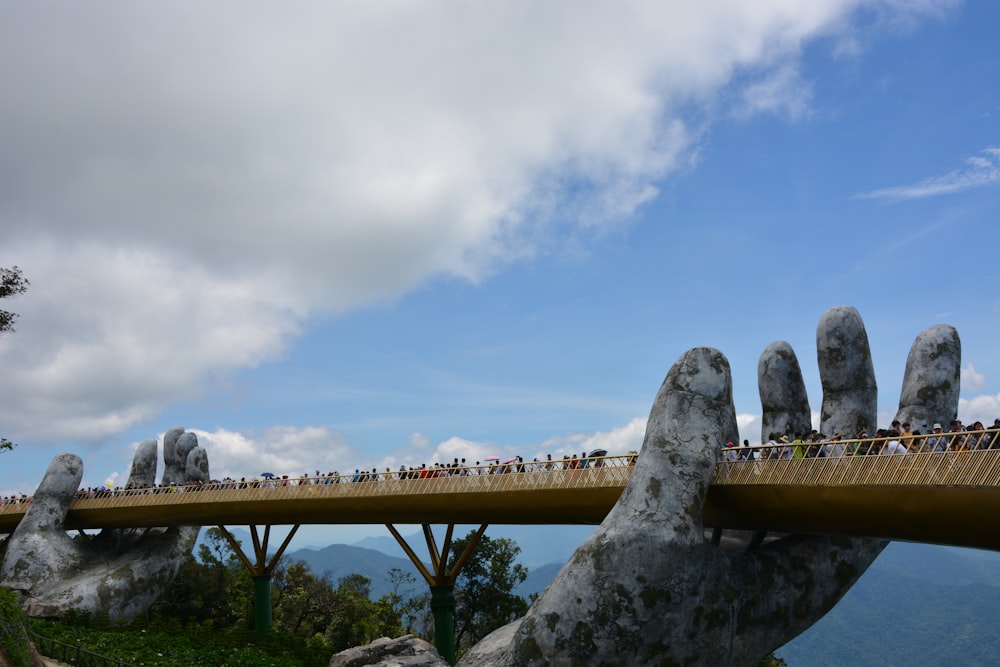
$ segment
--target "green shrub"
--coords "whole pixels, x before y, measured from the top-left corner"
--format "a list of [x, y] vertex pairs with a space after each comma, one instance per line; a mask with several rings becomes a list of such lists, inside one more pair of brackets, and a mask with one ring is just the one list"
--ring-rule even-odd
[[0, 652], [3, 652], [14, 667], [31, 667], [31, 655], [30, 644], [25, 631], [27, 618], [17, 601], [16, 595], [0, 587]]

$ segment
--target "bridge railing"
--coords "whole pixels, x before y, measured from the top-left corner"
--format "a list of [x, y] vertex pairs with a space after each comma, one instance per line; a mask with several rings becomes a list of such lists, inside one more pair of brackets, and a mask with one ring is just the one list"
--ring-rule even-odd
[[77, 646], [68, 644], [42, 636], [30, 630], [29, 634], [40, 654], [47, 657], [75, 667], [135, 667], [132, 664], [92, 652]]
[[722, 449], [713, 483], [727, 485], [789, 485], [858, 486], [929, 485], [995, 487], [1000, 486], [1000, 429], [862, 439], [847, 439], [817, 443], [781, 443]]
[[[624, 488], [637, 457], [632, 454], [568, 460], [499, 463], [461, 467], [436, 467], [413, 471], [387, 471], [334, 476], [275, 478], [147, 488], [113, 489], [80, 493], [71, 504], [71, 509], [100, 509], [129, 506], [138, 507], [192, 503], [295, 499], [311, 497], [344, 498], [434, 494], [491, 493], [568, 489]], [[721, 449], [712, 485], [790, 485], [861, 486], [930, 485], [1000, 487], [1000, 431], [990, 428], [982, 431], [917, 435], [904, 438], [847, 439], [817, 443], [783, 443]], [[0, 504], [0, 518], [16, 521], [27, 510], [27, 502]], [[739, 458], [752, 453], [752, 460]]]
[[[570, 460], [497, 463], [487, 465], [458, 467], [436, 467], [410, 471], [388, 471], [339, 475], [289, 477], [136, 488], [122, 488], [80, 492], [70, 505], [70, 510], [182, 504], [186, 502], [226, 502], [246, 500], [277, 500], [313, 497], [344, 498], [432, 494], [494, 493], [565, 489], [623, 488], [629, 477], [636, 455], [630, 454], [621, 456], [604, 456]], [[27, 504], [0, 505], [0, 516], [25, 512]]]

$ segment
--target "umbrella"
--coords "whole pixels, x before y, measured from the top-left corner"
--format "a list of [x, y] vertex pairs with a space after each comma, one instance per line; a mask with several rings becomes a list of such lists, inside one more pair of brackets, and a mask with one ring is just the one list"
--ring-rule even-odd
[[499, 461], [501, 457], [497, 456], [489, 456], [484, 458], [485, 461]]
[[605, 456], [607, 455], [607, 450], [603, 449], [593, 449], [588, 455], [588, 457], [592, 457]]
[[509, 464], [517, 461], [517, 457], [510, 457], [500, 462], [503, 464]]
[[275, 477], [275, 474], [270, 472], [263, 472], [259, 474], [261, 475], [260, 476], [266, 479], [270, 479]]

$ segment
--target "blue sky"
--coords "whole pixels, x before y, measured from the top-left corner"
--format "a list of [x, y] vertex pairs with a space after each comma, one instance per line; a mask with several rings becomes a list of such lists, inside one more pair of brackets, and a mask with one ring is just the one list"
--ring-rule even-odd
[[[447, 2], [280, 7], [266, 3], [5, 3], [0, 10], [0, 75], [8, 88], [0, 103], [0, 266], [20, 265], [32, 284], [29, 293], [1, 305], [21, 314], [16, 333], [0, 338], [0, 432], [21, 446], [0, 457], [0, 495], [32, 491], [55, 453], [73, 450], [85, 459], [85, 485], [125, 479], [134, 444], [178, 424], [198, 431], [216, 477], [410, 465], [493, 454], [526, 456], [638, 448], [651, 401], [671, 364], [690, 346], [717, 346], [731, 361], [743, 438], [760, 440], [755, 365], [766, 344], [787, 339], [799, 354], [815, 410], [820, 402], [815, 356], [815, 324], [828, 307], [850, 304], [865, 318], [880, 383], [880, 419], [892, 419], [908, 348], [921, 329], [941, 322], [957, 326], [963, 342], [962, 417], [967, 421], [1000, 417], [1000, 268], [1000, 54], [995, 45], [1000, 6], [991, 2], [763, 2], [497, 4], [472, 6]], [[315, 528], [302, 543], [323, 541]]]

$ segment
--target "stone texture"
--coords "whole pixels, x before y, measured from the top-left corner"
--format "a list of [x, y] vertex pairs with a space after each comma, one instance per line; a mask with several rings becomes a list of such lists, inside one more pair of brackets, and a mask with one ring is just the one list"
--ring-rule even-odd
[[811, 427], [808, 396], [797, 357], [790, 344], [784, 341], [778, 341], [768, 346], [761, 355], [758, 364], [758, 387], [762, 410], [761, 442], [767, 442], [772, 433], [784, 434], [792, 438], [795, 434], [808, 432]]
[[407, 635], [396, 639], [384, 638], [378, 639], [365, 646], [348, 649], [332, 656], [329, 663], [329, 667], [360, 667], [367, 666], [390, 667], [448, 667], [448, 663], [443, 660], [433, 645], [412, 635]]
[[[197, 539], [199, 527], [184, 527], [144, 531], [106, 530], [86, 540], [73, 540], [64, 532], [63, 523], [68, 507], [82, 479], [83, 463], [74, 454], [59, 454], [51, 463], [24, 518], [10, 537], [0, 572], [0, 584], [21, 594], [23, 607], [31, 616], [52, 617], [62, 616], [70, 609], [96, 614], [107, 613], [112, 620], [130, 619], [150, 606], [173, 578]], [[207, 454], [197, 444], [197, 438], [191, 432], [185, 442], [183, 460], [175, 456], [165, 471], [164, 478], [205, 482], [209, 480]], [[150, 470], [156, 470], [156, 441], [145, 441], [136, 451], [128, 484], [150, 486]]]
[[941, 423], [946, 431], [951, 420], [956, 418], [960, 386], [961, 344], [957, 329], [947, 325], [937, 325], [926, 330], [919, 335], [910, 349], [907, 361], [896, 418], [901, 422], [910, 422], [912, 428], [928, 434], [934, 423]]
[[140, 443], [135, 453], [128, 482], [125, 488], [148, 488], [154, 486], [157, 467], [157, 442], [153, 439], [147, 439]]
[[173, 427], [164, 434], [163, 441], [163, 451], [164, 471], [161, 483], [166, 486], [182, 481], [181, 470], [181, 463], [177, 451], [177, 441], [184, 434], [185, 430], [181, 427]]
[[[523, 618], [495, 632], [465, 655], [459, 664], [472, 666], [575, 665], [753, 664], [809, 627], [833, 607], [887, 544], [883, 541], [839, 537], [781, 536], [751, 552], [720, 548], [705, 539], [702, 508], [721, 443], [734, 438], [735, 426], [728, 361], [717, 350], [699, 347], [684, 354], [669, 371], [650, 412], [645, 440], [631, 478], [620, 499], [597, 531], [583, 544]], [[876, 385], [867, 336], [856, 310], [841, 306], [823, 315], [817, 330], [818, 358], [823, 389], [822, 425], [828, 432], [875, 428]], [[809, 410], [798, 365], [788, 345], [779, 343], [767, 349], [759, 367], [762, 400], [767, 402], [772, 424], [809, 425]], [[932, 362], [921, 353], [908, 362], [907, 377], [927, 377], [919, 367]], [[940, 392], [915, 393], [933, 403]], [[945, 367], [959, 362], [950, 354]]]
[[816, 335], [818, 362], [823, 390], [823, 397], [820, 420], [820, 431], [829, 435], [840, 432], [844, 437], [855, 437], [863, 428], [873, 435], [877, 427], [877, 386], [867, 334], [859, 313], [853, 307], [841, 306], [828, 310], [821, 318]]

